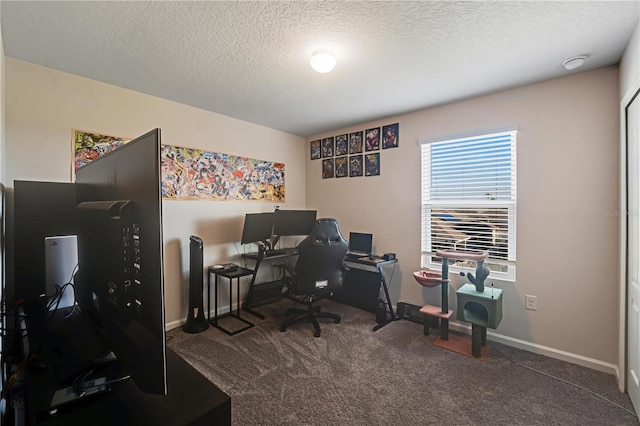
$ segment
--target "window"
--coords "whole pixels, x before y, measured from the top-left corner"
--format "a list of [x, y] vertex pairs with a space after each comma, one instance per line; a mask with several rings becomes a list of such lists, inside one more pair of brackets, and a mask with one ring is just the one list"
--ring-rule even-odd
[[[488, 251], [489, 257], [484, 264], [492, 271], [490, 277], [515, 281], [516, 239], [516, 130], [444, 140], [430, 141], [421, 140], [422, 172], [422, 266], [440, 270], [442, 259], [435, 255], [439, 250]], [[452, 269], [475, 269], [475, 262], [458, 261], [451, 264]]]

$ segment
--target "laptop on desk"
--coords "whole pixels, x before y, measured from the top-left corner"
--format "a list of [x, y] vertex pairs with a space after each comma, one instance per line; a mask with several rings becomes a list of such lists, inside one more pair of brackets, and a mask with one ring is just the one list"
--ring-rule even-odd
[[349, 239], [349, 246], [348, 250], [346, 254], [346, 258], [351, 259], [356, 259], [361, 257], [368, 256], [372, 253], [372, 241], [373, 235], [366, 233], [350, 232]]

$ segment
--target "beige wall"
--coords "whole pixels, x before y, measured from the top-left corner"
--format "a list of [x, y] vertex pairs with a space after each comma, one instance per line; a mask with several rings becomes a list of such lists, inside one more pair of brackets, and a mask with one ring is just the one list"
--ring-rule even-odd
[[[156, 127], [161, 128], [165, 143], [285, 163], [286, 203], [278, 203], [283, 208], [303, 208], [305, 204], [305, 161], [306, 147], [303, 138], [198, 109], [6, 57], [6, 177], [8, 186], [12, 187], [14, 179], [68, 182], [71, 178], [72, 132], [74, 128], [130, 137], [136, 137]], [[204, 266], [225, 261], [241, 262], [240, 253], [248, 247], [239, 244], [244, 216], [246, 212], [273, 211], [275, 203], [244, 202], [164, 201], [163, 206], [165, 253], [165, 278], [166, 320], [170, 327], [176, 326], [186, 315], [188, 301], [189, 235], [196, 235], [204, 240]]]
[[[339, 220], [343, 234], [353, 231], [373, 232], [376, 252], [396, 252], [400, 260], [391, 287], [393, 299], [419, 305], [440, 303], [440, 288], [424, 289], [415, 282], [411, 273], [420, 268], [420, 150], [417, 140], [518, 125], [517, 279], [515, 283], [488, 279], [504, 291], [504, 317], [493, 338], [532, 350], [575, 361], [580, 358], [593, 367], [614, 373], [618, 352], [618, 217], [619, 165], [618, 140], [618, 67], [608, 67], [413, 113], [390, 118], [315, 136], [308, 140], [399, 122], [400, 148], [381, 151], [381, 176], [321, 180], [321, 160], [307, 160], [307, 206]], [[524, 295], [538, 296], [538, 311], [524, 310]], [[458, 276], [452, 286], [450, 305], [455, 310], [455, 291], [464, 281]]]

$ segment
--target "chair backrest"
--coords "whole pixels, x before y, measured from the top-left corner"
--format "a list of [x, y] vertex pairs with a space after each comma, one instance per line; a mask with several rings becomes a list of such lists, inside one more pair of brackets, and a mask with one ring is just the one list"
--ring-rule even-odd
[[314, 295], [330, 293], [342, 285], [344, 273], [344, 257], [348, 248], [348, 243], [339, 230], [338, 222], [331, 218], [322, 218], [317, 220], [310, 235], [298, 244], [298, 259], [296, 265], [296, 274], [295, 283], [292, 289], [294, 293]]

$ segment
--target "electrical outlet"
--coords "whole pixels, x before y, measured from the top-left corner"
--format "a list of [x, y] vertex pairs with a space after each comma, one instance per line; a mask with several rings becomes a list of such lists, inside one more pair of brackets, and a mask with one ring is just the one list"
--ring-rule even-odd
[[537, 310], [537, 305], [538, 307], [537, 300], [537, 296], [527, 295], [525, 297], [525, 308], [529, 310]]

